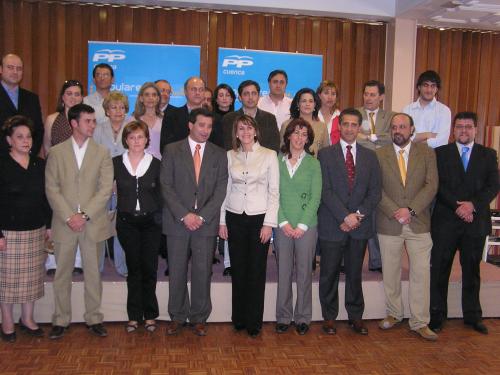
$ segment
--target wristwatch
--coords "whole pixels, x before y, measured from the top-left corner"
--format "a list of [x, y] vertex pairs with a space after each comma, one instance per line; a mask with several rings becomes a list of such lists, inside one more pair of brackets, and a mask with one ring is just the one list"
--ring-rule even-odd
[[91, 220], [90, 219], [90, 217], [84, 212], [79, 213], [81, 214], [82, 218], [83, 218], [87, 221]]
[[411, 216], [414, 217], [416, 216], [416, 212], [410, 207], [407, 207]]

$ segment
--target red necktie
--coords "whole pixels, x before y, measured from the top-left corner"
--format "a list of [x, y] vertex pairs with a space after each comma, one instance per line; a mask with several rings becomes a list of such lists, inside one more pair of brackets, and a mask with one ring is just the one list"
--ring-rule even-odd
[[353, 186], [355, 174], [355, 168], [353, 156], [351, 152], [352, 145], [347, 145], [346, 148], [346, 157], [345, 161], [348, 179], [349, 189], [349, 191], [351, 191]]

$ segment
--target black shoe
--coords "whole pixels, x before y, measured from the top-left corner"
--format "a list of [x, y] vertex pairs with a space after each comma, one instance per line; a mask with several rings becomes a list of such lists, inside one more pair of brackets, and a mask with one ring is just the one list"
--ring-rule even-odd
[[367, 329], [364, 325], [361, 319], [357, 319], [353, 320], [349, 320], [349, 324], [353, 331], [357, 333], [362, 335], [366, 335], [368, 334], [368, 330]]
[[19, 326], [21, 330], [22, 331], [27, 334], [31, 336], [38, 337], [42, 337], [44, 336], [44, 332], [40, 327], [36, 329], [32, 329], [24, 325], [21, 318], [19, 320]]
[[56, 269], [51, 268], [53, 269], [49, 269], [46, 271], [46, 275], [52, 277], [54, 277], [56, 272]]
[[226, 267], [223, 272], [223, 276], [231, 276], [231, 267]]
[[105, 328], [102, 323], [97, 323], [99, 324], [87, 325], [87, 327], [88, 329], [91, 334], [101, 337], [106, 337], [108, 334], [106, 329]]
[[309, 326], [305, 323], [300, 323], [296, 328], [296, 332], [300, 335], [304, 335], [308, 332], [309, 328]]
[[247, 331], [249, 336], [253, 338], [254, 338], [258, 337], [260, 333], [260, 329], [256, 328], [252, 328], [254, 329], [248, 329]]
[[2, 329], [1, 332], [1, 336], [2, 340], [6, 342], [13, 343], [16, 341], [16, 333], [15, 331], [11, 333], [4, 333]]
[[482, 321], [470, 322], [468, 322], [464, 321], [464, 324], [471, 327], [473, 329], [478, 332], [482, 334], [488, 334], [488, 329], [484, 324]]
[[164, 276], [169, 276], [169, 267], [167, 266], [164, 272]]
[[376, 268], [370, 268], [369, 271], [373, 272], [377, 272], [382, 273], [382, 268], [380, 267]]
[[442, 331], [443, 327], [443, 321], [436, 319], [431, 319], [428, 326], [433, 332], [438, 333]]
[[240, 331], [246, 328], [245, 325], [246, 324], [240, 323], [233, 323], [233, 326], [236, 331]]
[[217, 257], [213, 257], [213, 262], [211, 263], [215, 264], [219, 264], [220, 262], [220, 261]]
[[284, 333], [288, 330], [289, 326], [289, 324], [279, 323], [277, 323], [275, 327], [276, 334], [277, 333]]
[[49, 334], [49, 339], [58, 339], [64, 336], [65, 332], [68, 328], [69, 327], [57, 326], [59, 325], [54, 325], [51, 330]]
[[82, 268], [78, 267], [74, 267], [73, 272], [72, 271], [73, 276], [82, 275], [84, 271], [83, 270]]

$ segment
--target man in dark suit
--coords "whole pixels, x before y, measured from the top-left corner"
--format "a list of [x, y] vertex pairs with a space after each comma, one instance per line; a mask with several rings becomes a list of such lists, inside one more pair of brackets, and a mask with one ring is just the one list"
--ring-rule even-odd
[[341, 140], [338, 144], [321, 149], [318, 156], [321, 165], [323, 180], [323, 186], [321, 202], [318, 212], [318, 230], [321, 253], [319, 292], [322, 313], [324, 320], [323, 329], [326, 334], [336, 334], [334, 322], [337, 317], [339, 308], [338, 295], [338, 285], [341, 263], [343, 257], [346, 277], [345, 294], [345, 303], [350, 325], [356, 333], [365, 335], [369, 332], [361, 320], [364, 310], [364, 301], [362, 289], [362, 268], [367, 240], [374, 235], [372, 216], [381, 197], [380, 169], [377, 158], [374, 152], [357, 144], [356, 139], [361, 126], [362, 116], [358, 110], [352, 108], [342, 111], [339, 119]]
[[164, 114], [166, 116], [168, 112], [169, 112], [178, 107], [176, 107], [170, 104], [170, 99], [172, 92], [172, 88], [170, 84], [167, 80], [163, 79], [159, 79], [153, 82], [155, 83], [155, 84], [158, 88], [160, 92], [160, 108], [161, 110]]
[[280, 146], [280, 138], [275, 116], [268, 112], [261, 110], [257, 106], [259, 100], [260, 86], [256, 81], [246, 80], [241, 83], [238, 88], [239, 99], [242, 104], [242, 108], [237, 111], [226, 114], [223, 118], [222, 123], [223, 143], [226, 150], [232, 149], [232, 136], [234, 120], [244, 114], [248, 115], [254, 118], [259, 128], [261, 139], [260, 144], [265, 147], [279, 152]]
[[477, 115], [472, 112], [460, 112], [455, 117], [453, 131], [455, 142], [436, 148], [436, 153], [439, 177], [439, 189], [432, 217], [432, 237], [434, 242], [431, 255], [431, 304], [430, 309], [431, 317], [430, 328], [436, 331], [440, 331], [447, 316], [447, 302], [449, 278], [456, 250], [460, 250], [460, 262], [462, 270], [462, 306], [464, 322], [480, 333], [487, 334], [488, 330], [482, 321], [482, 313], [479, 296], [480, 288], [480, 264], [486, 235], [491, 234], [491, 214], [489, 204], [496, 196], [499, 190], [498, 162], [496, 152], [475, 142], [477, 127]]
[[[186, 98], [186, 105], [166, 111], [163, 118], [160, 143], [160, 148], [163, 154], [165, 145], [185, 139], [189, 133], [189, 115], [192, 110], [202, 107], [206, 85], [202, 78], [198, 77], [189, 77], [184, 84], [184, 90]], [[213, 117], [214, 121], [209, 141], [221, 147], [223, 146], [222, 137], [222, 132], [220, 119]]]
[[[8, 54], [3, 56], [0, 68], [1, 79], [0, 92], [0, 127], [4, 125], [5, 120], [10, 117], [16, 115], [23, 115], [31, 119], [34, 123], [32, 155], [38, 155], [41, 149], [43, 138], [44, 129], [39, 99], [37, 95], [32, 92], [19, 87], [19, 85], [23, 77], [23, 63], [20, 57], [14, 54]], [[9, 148], [3, 135], [0, 139], [0, 154], [6, 154]]]
[[[168, 261], [170, 268], [169, 297], [168, 310], [171, 320], [167, 330], [168, 335], [176, 334], [188, 320], [193, 326], [194, 334], [201, 336], [207, 335], [205, 324], [211, 312], [210, 283], [212, 268], [212, 261], [218, 227], [221, 206], [226, 194], [228, 174], [227, 165], [227, 156], [224, 150], [207, 141], [212, 130], [213, 114], [204, 108], [192, 110], [189, 116], [189, 136], [184, 140], [167, 145], [163, 153], [160, 181], [164, 203], [163, 218], [163, 232], [167, 235], [168, 251]], [[187, 287], [187, 271], [190, 253], [191, 255], [191, 303]]]

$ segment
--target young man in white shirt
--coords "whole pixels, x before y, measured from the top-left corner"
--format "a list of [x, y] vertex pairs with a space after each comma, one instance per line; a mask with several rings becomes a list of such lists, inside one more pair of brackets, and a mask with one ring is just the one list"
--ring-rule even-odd
[[259, 99], [258, 106], [260, 109], [266, 111], [275, 115], [277, 123], [278, 129], [279, 130], [284, 122], [290, 118], [290, 107], [292, 99], [286, 96], [286, 90], [288, 82], [288, 78], [287, 73], [283, 70], [274, 70], [268, 75], [269, 94], [263, 96]]

